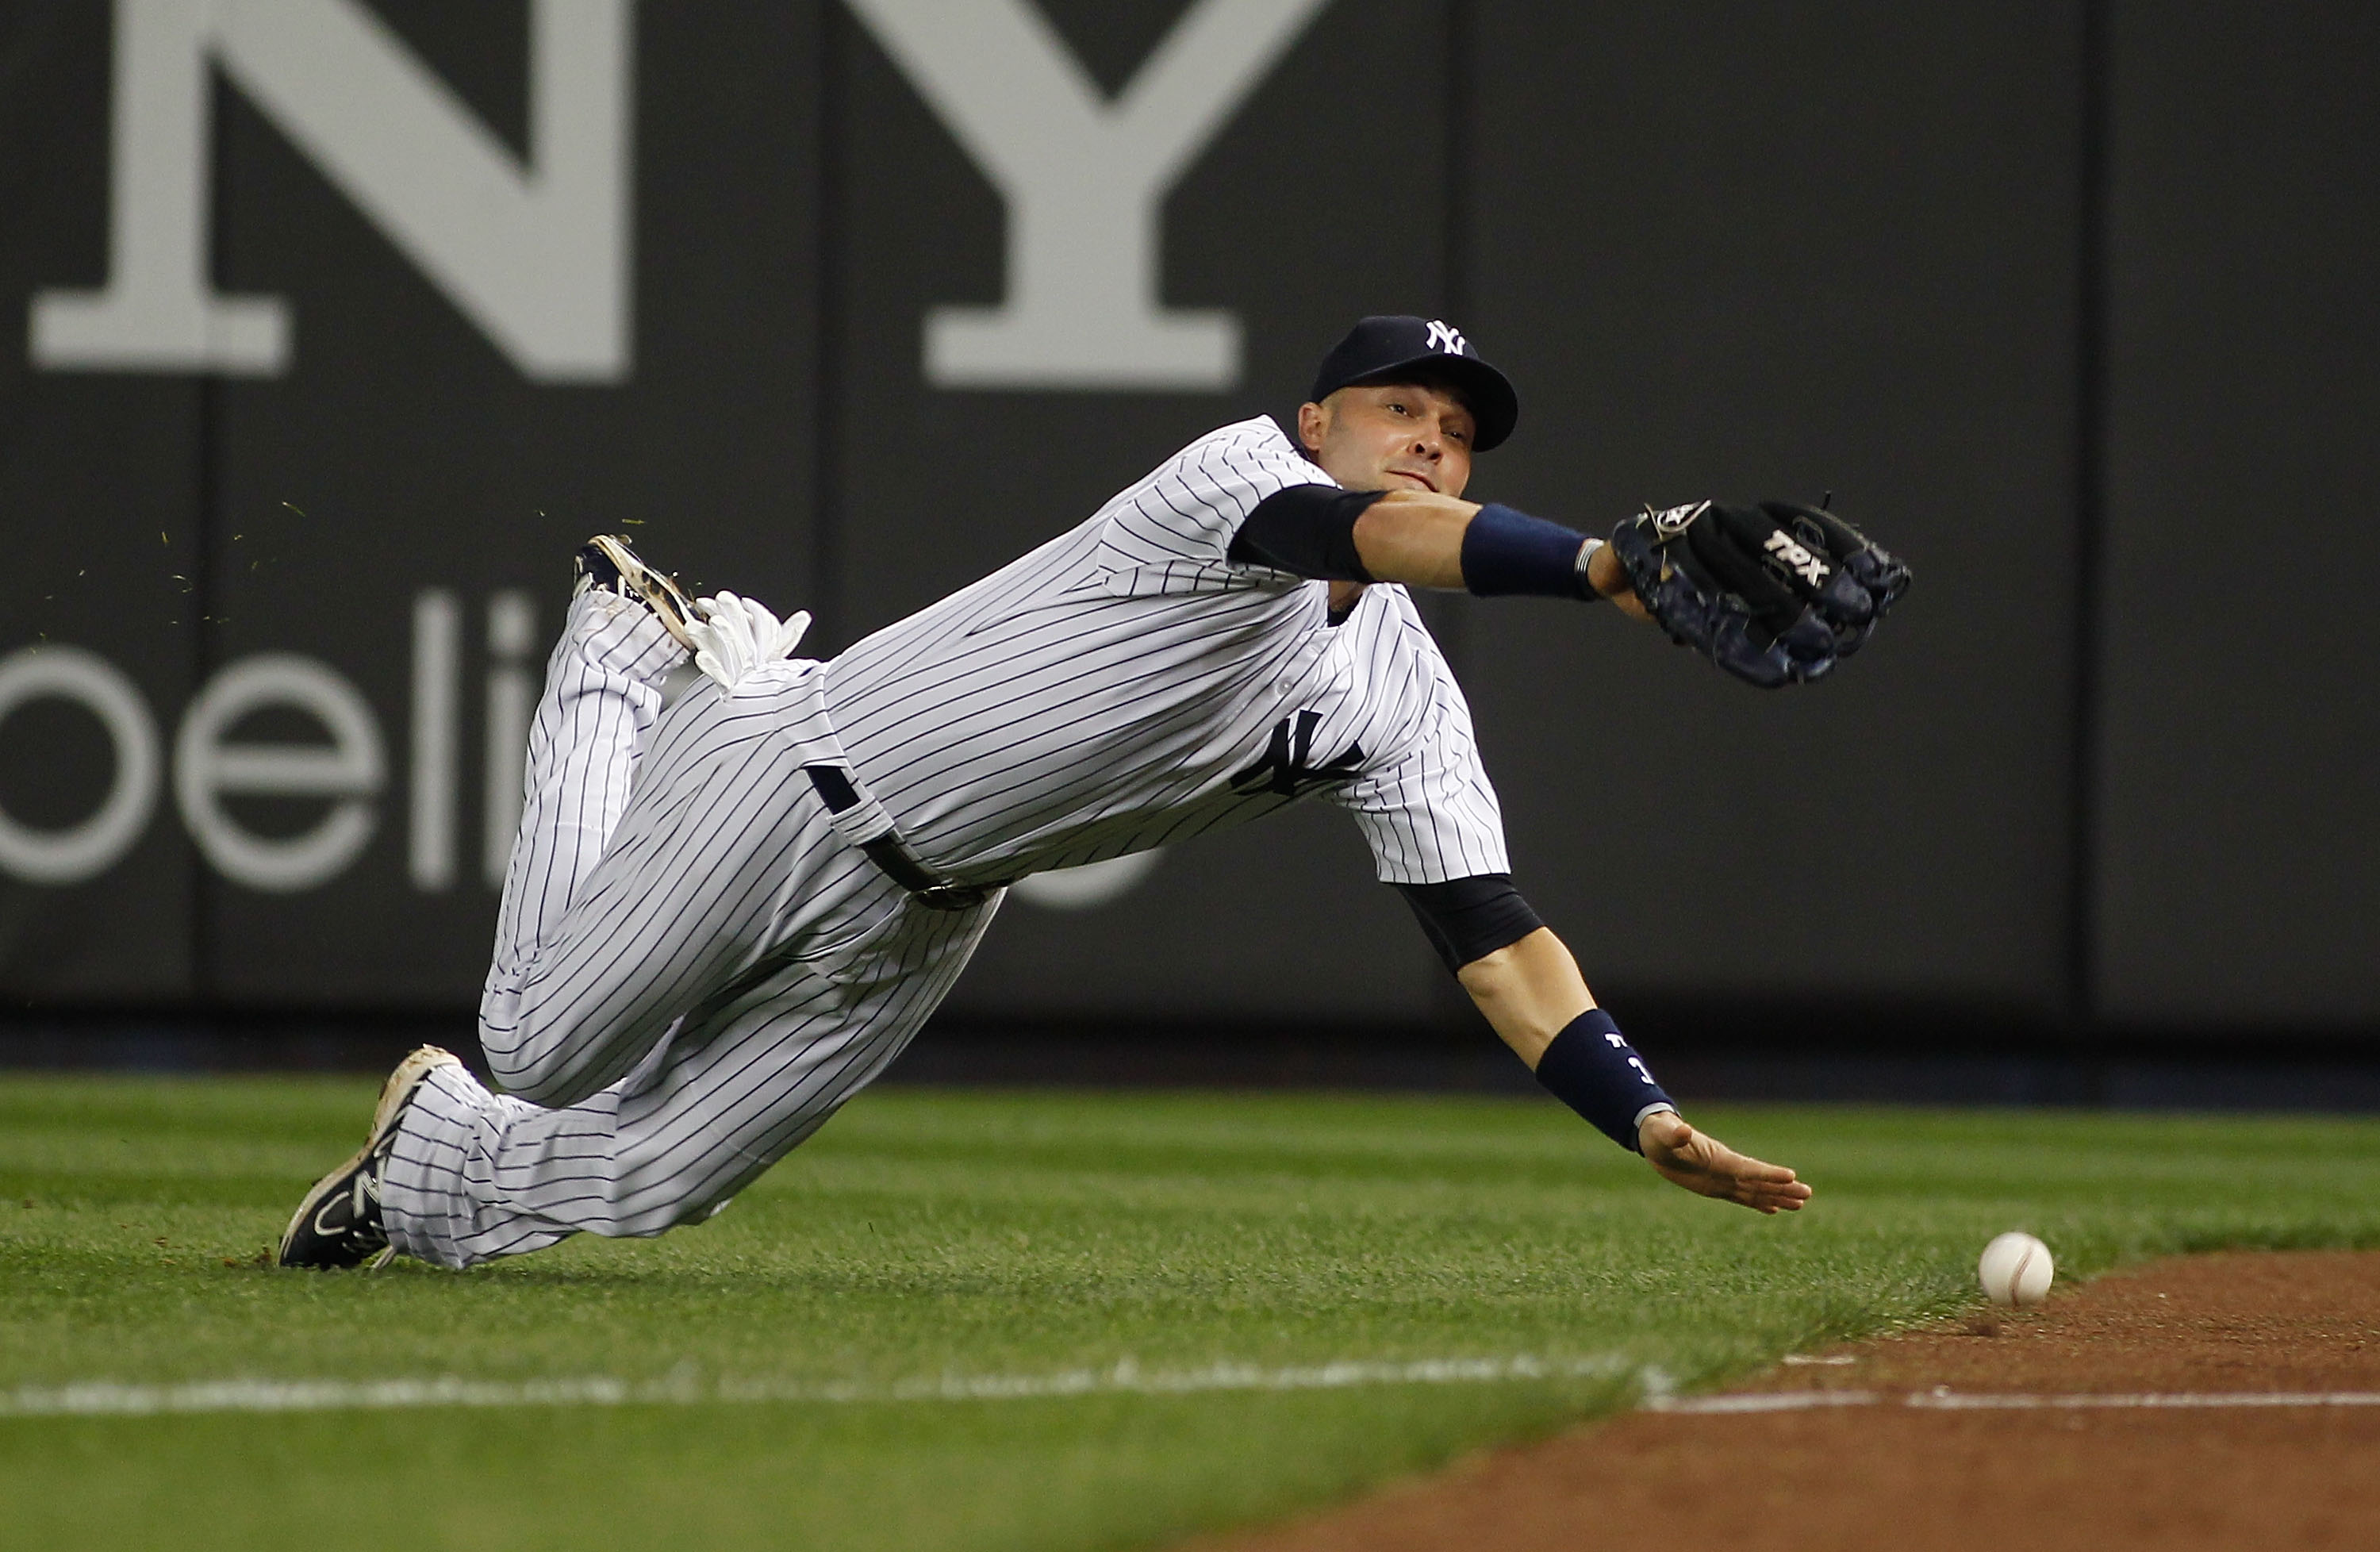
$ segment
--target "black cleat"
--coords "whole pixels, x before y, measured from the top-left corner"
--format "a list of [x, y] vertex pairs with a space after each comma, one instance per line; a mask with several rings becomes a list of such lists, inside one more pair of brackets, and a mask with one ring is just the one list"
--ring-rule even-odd
[[660, 573], [640, 559], [622, 536], [598, 535], [582, 546], [575, 560], [576, 580], [572, 596], [590, 590], [601, 590], [640, 603], [653, 612], [672, 637], [690, 651], [697, 649], [687, 627], [699, 618], [694, 603], [672, 576]]
[[316, 1268], [349, 1268], [376, 1256], [378, 1265], [392, 1255], [382, 1218], [379, 1179], [397, 1133], [399, 1119], [424, 1080], [439, 1067], [459, 1064], [457, 1058], [439, 1048], [425, 1045], [406, 1057], [383, 1085], [367, 1143], [355, 1156], [316, 1182], [294, 1214], [279, 1247], [278, 1265]]

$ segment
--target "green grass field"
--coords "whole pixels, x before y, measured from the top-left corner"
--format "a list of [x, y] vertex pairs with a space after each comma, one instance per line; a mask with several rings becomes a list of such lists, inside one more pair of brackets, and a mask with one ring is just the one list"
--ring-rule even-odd
[[[1992, 1232], [2030, 1227], [2079, 1275], [2144, 1255], [2228, 1245], [2380, 1245], [2380, 1122], [1706, 1107], [1694, 1118], [1741, 1147], [1797, 1165], [1820, 1193], [1807, 1213], [1767, 1220], [1670, 1189], [1549, 1102], [1434, 1097], [880, 1092], [864, 1097], [713, 1222], [652, 1242], [576, 1241], [540, 1255], [457, 1275], [407, 1263], [380, 1275], [283, 1273], [255, 1264], [305, 1184], [356, 1143], [375, 1087], [370, 1081], [4, 1079], [0, 1092], [0, 1546], [36, 1547], [311, 1547], [346, 1543], [466, 1548], [1081, 1548], [1134, 1546], [1313, 1507], [1488, 1443], [1539, 1434], [1633, 1401], [1650, 1365], [1685, 1387], [1715, 1385], [1788, 1351], [1953, 1311], [1973, 1298], [1973, 1258]], [[68, 1385], [456, 1378], [492, 1383], [619, 1382], [632, 1402], [88, 1417], [22, 1414]]]

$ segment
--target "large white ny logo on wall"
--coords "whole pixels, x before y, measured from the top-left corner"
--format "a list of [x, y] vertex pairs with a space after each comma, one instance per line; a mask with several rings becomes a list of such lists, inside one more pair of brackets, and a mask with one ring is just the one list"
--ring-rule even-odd
[[[29, 354], [41, 370], [284, 375], [293, 366], [295, 321], [285, 297], [220, 295], [209, 276], [210, 93], [217, 68], [530, 381], [617, 383], [632, 372], [632, 0], [530, 0], [529, 157], [516, 157], [407, 44], [358, 0], [115, 0], [110, 246], [108, 277], [98, 290], [42, 290], [32, 298]], [[1329, 0], [1195, 0], [1115, 97], [1105, 94], [1033, 0], [844, 0], [999, 193], [1006, 208], [1006, 296], [997, 306], [932, 306], [925, 318], [923, 375], [937, 388], [1225, 391], [1240, 381], [1241, 320], [1229, 310], [1166, 308], [1159, 294], [1164, 200]]]

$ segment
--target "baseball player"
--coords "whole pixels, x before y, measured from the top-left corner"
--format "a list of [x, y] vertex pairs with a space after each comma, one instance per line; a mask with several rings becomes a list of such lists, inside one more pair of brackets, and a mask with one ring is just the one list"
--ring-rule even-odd
[[1323, 359], [1310, 398], [1289, 421], [1255, 418], [1199, 437], [1069, 532], [826, 662], [793, 656], [804, 625], [727, 592], [696, 603], [615, 538], [590, 541], [532, 727], [523, 819], [507, 876], [479, 1031], [499, 1093], [434, 1047], [409, 1055], [385, 1085], [363, 1148], [305, 1195], [279, 1248], [283, 1265], [343, 1267], [402, 1253], [458, 1269], [577, 1234], [650, 1235], [710, 1216], [887, 1068], [953, 986], [1015, 879], [1179, 842], [1311, 798], [1344, 808], [1487, 1020], [1554, 1095], [1675, 1183], [1767, 1213], [1799, 1207], [1811, 1192], [1791, 1170], [1740, 1155], [1689, 1125], [1513, 885], [1499, 812], [1461, 691], [1406, 588], [1611, 600], [1756, 684], [1815, 678], [1860, 644], [1907, 574], [1840, 521], [1807, 508], [1688, 506], [1623, 521], [1609, 544], [1502, 506], [1463, 501], [1475, 459], [1510, 436], [1519, 410], [1511, 382], [1445, 321], [1363, 319]]

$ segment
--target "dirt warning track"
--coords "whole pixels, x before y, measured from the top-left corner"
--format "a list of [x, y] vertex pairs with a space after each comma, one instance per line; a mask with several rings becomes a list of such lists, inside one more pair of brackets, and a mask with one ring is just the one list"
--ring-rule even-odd
[[2380, 1548], [2380, 1255], [2240, 1253], [2165, 1261], [2107, 1277], [2035, 1312], [1975, 1316], [1959, 1326], [1868, 1341], [1786, 1364], [1723, 1396], [1633, 1414], [1534, 1446], [1498, 1453], [1305, 1522], [1199, 1546], [1200, 1552], [1512, 1552], [1701, 1546], [1730, 1552], [2058, 1552], [2123, 1548]]

